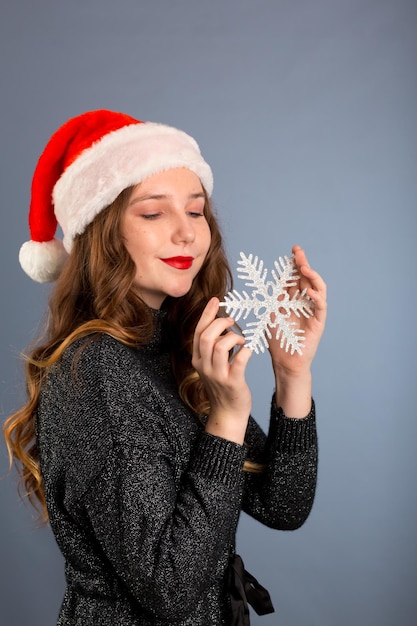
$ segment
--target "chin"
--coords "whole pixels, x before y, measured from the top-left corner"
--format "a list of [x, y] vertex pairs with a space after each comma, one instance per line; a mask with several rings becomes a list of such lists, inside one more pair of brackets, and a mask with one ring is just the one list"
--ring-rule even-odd
[[171, 292], [171, 293], [167, 295], [172, 298], [177, 299], [183, 297], [188, 294], [190, 290], [188, 289], [189, 290]]
[[179, 298], [184, 296], [188, 294], [191, 288], [192, 284], [192, 282], [188, 287], [184, 287], [180, 288], [181, 287], [171, 289], [169, 293], [167, 295], [173, 298]]

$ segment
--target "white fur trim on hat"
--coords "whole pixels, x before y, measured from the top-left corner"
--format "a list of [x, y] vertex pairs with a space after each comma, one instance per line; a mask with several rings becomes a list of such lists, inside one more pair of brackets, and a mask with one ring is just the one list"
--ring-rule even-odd
[[68, 256], [60, 239], [54, 239], [47, 242], [26, 241], [21, 247], [19, 254], [19, 261], [23, 269], [29, 277], [38, 282], [44, 283], [53, 281], [57, 279]]
[[85, 227], [126, 188], [137, 184], [154, 174], [173, 168], [184, 167], [195, 173], [200, 179], [207, 193], [211, 195], [213, 187], [213, 176], [210, 168], [201, 155], [197, 142], [190, 136], [181, 130], [161, 124], [147, 122], [143, 123], [128, 125], [107, 134], [79, 155], [66, 169], [55, 185], [53, 195], [55, 214], [64, 234], [64, 247], [69, 253], [73, 238], [84, 231]]

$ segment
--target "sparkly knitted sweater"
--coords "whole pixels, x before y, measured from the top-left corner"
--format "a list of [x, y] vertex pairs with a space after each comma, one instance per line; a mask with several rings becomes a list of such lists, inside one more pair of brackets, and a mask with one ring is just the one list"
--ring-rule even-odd
[[[225, 584], [225, 573], [235, 541], [236, 528], [241, 510], [274, 529], [295, 529], [305, 521], [312, 506], [316, 482], [317, 452], [314, 407], [307, 418], [299, 420], [287, 418], [273, 403], [268, 436], [250, 417], [244, 446], [206, 433], [202, 424], [180, 399], [170, 365], [169, 350], [159, 331], [148, 345], [139, 349], [129, 348], [107, 335], [97, 335], [94, 339], [80, 340], [67, 348], [60, 362], [52, 367], [42, 388], [37, 421], [37, 436], [50, 524], [65, 561], [67, 587], [58, 619], [58, 626], [225, 626], [230, 623], [230, 604]], [[261, 475], [242, 471], [245, 459], [266, 463], [268, 468]]]

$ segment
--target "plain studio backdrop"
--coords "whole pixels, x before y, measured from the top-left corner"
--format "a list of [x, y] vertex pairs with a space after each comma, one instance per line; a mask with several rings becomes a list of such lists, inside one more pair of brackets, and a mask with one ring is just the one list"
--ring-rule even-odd
[[[278, 256], [289, 254], [294, 242], [306, 247], [311, 263], [327, 279], [329, 295], [329, 323], [314, 365], [314, 395], [317, 403], [320, 450], [318, 491], [312, 512], [304, 527], [294, 532], [273, 532], [242, 514], [237, 545], [248, 569], [270, 590], [277, 613], [262, 618], [252, 617], [253, 626], [413, 626], [417, 623], [416, 372], [416, 270], [415, 253], [417, 181], [417, 3], [413, 0], [147, 0], [36, 0], [2, 1], [0, 16], [1, 78], [1, 335], [0, 386], [2, 419], [19, 406], [24, 397], [23, 369], [19, 354], [33, 338], [46, 306], [50, 287], [32, 283], [18, 266], [18, 248], [28, 237], [27, 219], [32, 171], [49, 135], [68, 118], [90, 109], [108, 108], [179, 127], [196, 137], [215, 174], [214, 199], [233, 269], [241, 251], [258, 255], [269, 269]], [[2, 441], [0, 449], [0, 621], [3, 626], [46, 626], [55, 624], [64, 588], [63, 563], [49, 528], [37, 529], [31, 511], [16, 497], [16, 474], [7, 475], [7, 455]], [[268, 355], [252, 356], [248, 376], [253, 392], [255, 416], [266, 429], [273, 383]]]

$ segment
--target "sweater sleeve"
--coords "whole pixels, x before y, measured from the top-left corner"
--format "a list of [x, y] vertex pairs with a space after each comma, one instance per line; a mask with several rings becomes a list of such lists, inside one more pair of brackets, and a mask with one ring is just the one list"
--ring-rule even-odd
[[245, 486], [243, 502], [243, 509], [250, 515], [267, 526], [283, 530], [291, 530], [299, 528], [307, 519], [313, 504], [317, 478], [317, 439], [314, 401], [309, 415], [302, 419], [289, 418], [285, 416], [281, 408], [277, 407], [273, 398], [271, 408], [271, 414], [269, 432], [267, 438], [258, 425], [251, 418], [247, 433], [247, 442], [249, 449], [249, 459], [264, 464], [264, 470], [260, 473], [245, 472]]
[[[151, 401], [144, 400], [149, 394], [146, 386], [136, 396], [134, 392], [135, 379], [126, 380], [125, 369], [115, 360], [94, 364], [82, 373], [83, 378], [88, 378], [88, 392], [78, 397], [77, 412], [79, 421], [100, 424], [100, 434], [89, 437], [88, 446], [95, 450], [94, 459], [102, 458], [102, 464], [81, 497], [78, 505], [88, 519], [92, 534], [119, 577], [143, 608], [160, 619], [171, 622], [183, 619], [194, 610], [201, 595], [211, 582], [222, 577], [229, 546], [233, 540], [241, 505], [244, 481], [242, 467], [247, 452], [244, 447], [200, 431], [195, 439], [186, 469], [176, 467], [181, 453], [173, 436], [171, 420], [162, 420], [161, 414]], [[95, 437], [101, 441], [100, 446], [90, 444]], [[123, 368], [123, 385], [119, 380]]]
[[129, 450], [113, 451], [102, 473], [97, 477], [83, 500], [94, 534], [117, 573], [143, 608], [162, 620], [173, 621], [183, 619], [194, 610], [203, 591], [215, 577], [222, 574], [216, 570], [230, 543], [237, 519], [241, 495], [237, 479], [232, 476], [241, 465], [241, 452], [220, 441], [210, 441], [202, 435], [196, 447], [191, 464], [178, 491], [174, 484], [171, 456], [159, 439], [159, 446], [132, 446]]

